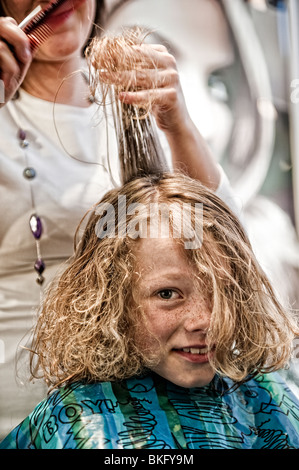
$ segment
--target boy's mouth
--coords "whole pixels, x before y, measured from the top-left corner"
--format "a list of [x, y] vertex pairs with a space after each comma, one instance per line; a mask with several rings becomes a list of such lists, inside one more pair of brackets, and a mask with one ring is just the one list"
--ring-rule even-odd
[[204, 345], [195, 345], [193, 346], [174, 349], [173, 350], [174, 352], [183, 358], [191, 362], [196, 363], [204, 363], [208, 362], [212, 355], [215, 348], [214, 344], [210, 346]]
[[198, 347], [182, 348], [181, 350], [188, 353], [195, 354], [206, 354], [212, 350], [214, 348], [207, 346], [205, 347]]

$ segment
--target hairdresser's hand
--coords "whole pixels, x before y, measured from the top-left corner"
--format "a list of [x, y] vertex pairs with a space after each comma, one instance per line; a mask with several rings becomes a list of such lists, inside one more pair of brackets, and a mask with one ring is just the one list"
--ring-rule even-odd
[[137, 58], [137, 68], [135, 60], [134, 66], [139, 70], [107, 72], [98, 68], [102, 80], [130, 90], [131, 87], [135, 91], [126, 91], [119, 94], [119, 98], [122, 102], [147, 108], [149, 104], [159, 127], [166, 135], [171, 151], [174, 168], [181, 169], [192, 177], [199, 180], [204, 184], [212, 189], [216, 189], [220, 180], [220, 175], [218, 167], [205, 142], [189, 115], [181, 86], [175, 58], [161, 45], [142, 44], [141, 46], [134, 46]]
[[135, 73], [135, 79], [136, 85], [141, 90], [134, 93], [125, 93], [120, 95], [120, 98], [123, 102], [142, 106], [151, 103], [153, 113], [160, 129], [164, 131], [166, 134], [180, 132], [185, 124], [188, 120], [189, 116], [181, 86], [175, 58], [167, 51], [166, 47], [159, 45], [154, 45], [144, 44], [138, 48], [144, 53], [145, 65], [142, 71]]
[[125, 103], [140, 106], [147, 106], [149, 103], [158, 125], [166, 134], [181, 131], [181, 127], [186, 125], [189, 119], [189, 115], [186, 106], [180, 82], [175, 59], [167, 50], [163, 45], [157, 45], [144, 44], [140, 46], [133, 46], [136, 50], [136, 54], [140, 63], [138, 70], [134, 70], [129, 72], [118, 72], [115, 76], [116, 84], [121, 84], [126, 87], [131, 85], [139, 91], [127, 91], [119, 95], [120, 100]]
[[[31, 63], [32, 58], [30, 48], [30, 44], [28, 39], [24, 32], [19, 28], [15, 20], [9, 17], [0, 17], [0, 80], [0, 106], [3, 106], [3, 101], [8, 102], [13, 96], [21, 84]], [[4, 91], [4, 97], [2, 96]]]

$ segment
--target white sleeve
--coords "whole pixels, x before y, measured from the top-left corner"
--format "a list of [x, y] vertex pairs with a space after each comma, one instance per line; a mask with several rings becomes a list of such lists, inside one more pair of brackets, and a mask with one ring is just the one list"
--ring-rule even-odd
[[218, 187], [215, 192], [216, 195], [225, 202], [238, 218], [243, 222], [242, 211], [243, 208], [241, 199], [237, 196], [233, 190], [227, 177], [222, 167], [219, 164], [218, 166], [220, 173], [220, 181]]

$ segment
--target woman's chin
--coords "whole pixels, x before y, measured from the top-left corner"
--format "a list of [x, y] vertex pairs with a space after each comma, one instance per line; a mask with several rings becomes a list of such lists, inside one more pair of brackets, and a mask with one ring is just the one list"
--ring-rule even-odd
[[40, 47], [35, 56], [35, 60], [48, 61], [61, 61], [72, 57], [73, 56], [81, 57], [82, 42], [78, 36], [71, 32], [67, 31], [56, 34], [50, 38]]

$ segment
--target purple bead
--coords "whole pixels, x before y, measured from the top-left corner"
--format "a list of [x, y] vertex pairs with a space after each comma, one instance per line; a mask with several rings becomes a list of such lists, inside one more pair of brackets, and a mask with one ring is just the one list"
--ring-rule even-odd
[[19, 129], [18, 136], [21, 141], [25, 141], [26, 137], [26, 133], [23, 129]]
[[44, 271], [46, 266], [45, 265], [44, 261], [40, 258], [38, 258], [35, 262], [34, 267], [37, 272], [41, 275]]
[[18, 137], [20, 141], [20, 144], [21, 148], [25, 148], [29, 146], [29, 142], [26, 139], [26, 133], [23, 129], [19, 129], [18, 133]]
[[41, 237], [42, 233], [42, 228], [43, 230], [41, 219], [35, 214], [33, 214], [30, 218], [30, 222], [29, 220], [31, 230], [33, 235], [36, 238], [34, 239], [38, 239]]

